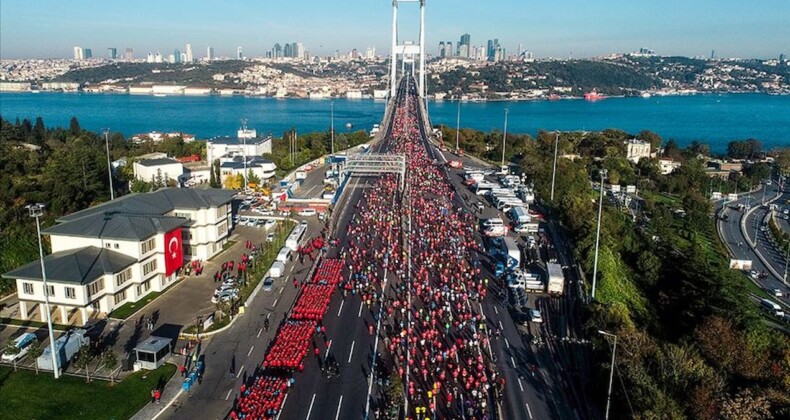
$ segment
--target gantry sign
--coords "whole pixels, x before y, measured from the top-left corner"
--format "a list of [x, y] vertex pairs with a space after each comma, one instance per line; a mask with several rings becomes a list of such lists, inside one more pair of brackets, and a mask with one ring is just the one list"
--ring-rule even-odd
[[349, 156], [342, 171], [352, 175], [378, 175], [384, 173], [391, 173], [399, 175], [399, 183], [401, 191], [404, 185], [406, 164], [405, 163], [405, 155], [391, 154], [359, 154], [361, 155]]
[[[424, 17], [425, 5], [425, 0], [393, 0], [392, 4], [393, 8], [392, 33], [391, 58], [390, 68], [390, 97], [394, 98], [396, 94], [397, 82], [401, 77], [397, 77], [398, 59], [400, 55], [402, 62], [401, 78], [405, 74], [405, 63], [411, 63], [413, 69], [415, 60], [419, 60], [419, 68], [418, 81], [418, 94], [420, 98], [424, 98], [426, 91], [425, 60], [425, 21]], [[416, 3], [419, 2], [420, 8], [420, 19], [419, 42], [416, 44], [413, 42], [398, 43], [398, 7], [400, 3]]]

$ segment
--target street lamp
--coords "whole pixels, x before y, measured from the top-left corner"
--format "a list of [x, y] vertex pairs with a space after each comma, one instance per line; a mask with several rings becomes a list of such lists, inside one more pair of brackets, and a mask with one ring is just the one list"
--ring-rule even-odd
[[601, 177], [600, 188], [600, 194], [598, 214], [597, 223], [597, 227], [595, 249], [594, 264], [592, 286], [592, 297], [594, 300], [595, 296], [597, 275], [597, 270], [599, 251], [600, 234], [601, 226], [602, 208], [604, 193], [604, 179], [607, 173], [607, 169], [602, 169], [600, 172]]
[[246, 195], [248, 188], [248, 178], [247, 163], [246, 148], [247, 126], [247, 121], [246, 117], [241, 119], [242, 131], [243, 152], [244, 176], [243, 175], [244, 183], [244, 191]]
[[607, 402], [605, 414], [605, 420], [608, 420], [610, 408], [611, 396], [613, 377], [615, 363], [615, 359], [617, 340], [617, 335], [613, 334], [600, 330], [597, 332], [605, 336], [610, 336], [614, 338], [613, 348], [612, 353], [612, 358], [610, 372], [609, 385], [607, 398]]
[[106, 151], [107, 157], [108, 171], [109, 185], [110, 187], [111, 201], [114, 200], [114, 192], [112, 174], [112, 169], [110, 160], [110, 156], [108, 138], [109, 128], [104, 128], [103, 132], [105, 139]]
[[558, 146], [559, 132], [556, 132], [555, 137], [555, 147], [554, 158], [553, 169], [551, 189], [551, 201], [553, 202], [554, 198], [555, 184], [556, 170], [557, 164], [558, 150]]
[[504, 111], [505, 112], [504, 129], [503, 136], [502, 159], [501, 166], [505, 167], [505, 144], [507, 132], [507, 127], [508, 115], [509, 111], [506, 107]]
[[46, 275], [46, 271], [44, 261], [43, 248], [41, 239], [40, 218], [44, 213], [44, 204], [39, 203], [26, 206], [29, 211], [29, 216], [35, 218], [36, 222], [40, 261], [43, 284], [44, 292], [46, 317], [48, 330], [53, 368], [54, 378], [58, 379], [60, 375], [58, 363], [56, 356], [56, 351], [51, 316], [49, 298], [49, 292]]
[[334, 113], [333, 108], [334, 102], [330, 100], [331, 125], [330, 124], [331, 144], [331, 152], [333, 156], [334, 154]]
[[790, 240], [788, 240], [787, 243], [786, 251], [785, 256], [786, 261], [783, 279], [783, 283], [787, 286], [788, 265], [789, 262], [790, 264]]

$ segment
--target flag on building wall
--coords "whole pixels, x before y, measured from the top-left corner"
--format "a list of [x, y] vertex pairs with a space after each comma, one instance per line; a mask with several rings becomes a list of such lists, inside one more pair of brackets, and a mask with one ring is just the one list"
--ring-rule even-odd
[[171, 231], [164, 235], [165, 243], [165, 274], [167, 277], [183, 265], [183, 252], [182, 245], [181, 226]]

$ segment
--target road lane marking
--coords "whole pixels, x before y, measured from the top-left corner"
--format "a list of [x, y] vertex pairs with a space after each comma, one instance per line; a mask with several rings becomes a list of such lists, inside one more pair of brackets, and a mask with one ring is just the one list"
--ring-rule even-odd
[[282, 294], [284, 289], [284, 286], [282, 286], [279, 290], [278, 294]]
[[288, 393], [286, 393], [280, 408], [281, 408], [277, 415], [276, 420], [279, 420], [280, 416], [282, 413], [282, 408], [284, 408], [288, 397]]
[[271, 315], [271, 313], [268, 313], [266, 318], [269, 319]]
[[523, 384], [522, 383], [521, 378], [518, 378], [518, 381], [521, 392], [524, 392]]
[[341, 303], [341, 305], [338, 311], [337, 316], [339, 317], [343, 308], [344, 304], [344, 300], [342, 300]]
[[502, 320], [498, 321], [499, 326], [501, 330], [505, 329], [503, 327], [503, 325], [501, 321]]
[[276, 307], [278, 302], [279, 297], [278, 299], [277, 297], [277, 300], [276, 298], [273, 304], [273, 307]]
[[360, 306], [358, 314], [358, 317], [361, 317], [361, 313], [364, 305], [363, 302], [360, 302]]
[[239, 378], [241, 374], [244, 369], [244, 365], [242, 365], [238, 372], [236, 376], [236, 378]]
[[338, 408], [337, 408], [335, 420], [338, 420], [342, 404], [343, 398], [342, 394], [341, 396], [338, 404]]
[[534, 418], [533, 417], [529, 406], [528, 403], [525, 403], [525, 405], [527, 409], [530, 420]]
[[231, 388], [226, 395], [225, 400], [226, 402], [229, 398], [229, 397], [233, 390], [233, 388]]
[[352, 341], [352, 344], [349, 355], [347, 362], [348, 363], [350, 363], [352, 358], [354, 348], [355, 344], [355, 341]]
[[508, 339], [505, 336], [504, 340], [505, 340], [506, 347], [509, 349], [510, 347]]
[[254, 348], [254, 345], [253, 345], [248, 352], [247, 356], [249, 357], [252, 352]]
[[327, 347], [324, 358], [326, 359], [327, 358], [332, 344], [332, 340], [329, 340], [327, 343]]
[[510, 357], [512, 365], [515, 370], [516, 366], [516, 365], [514, 360], [512, 356]]
[[308, 420], [310, 417], [313, 406], [316, 396], [315, 392], [312, 397], [308, 412], [306, 417], [305, 420]]
[[494, 306], [495, 312], [498, 316], [499, 315], [498, 310], [496, 306]]
[[259, 328], [259, 330], [257, 334], [257, 338], [259, 338], [263, 330], [263, 328]]

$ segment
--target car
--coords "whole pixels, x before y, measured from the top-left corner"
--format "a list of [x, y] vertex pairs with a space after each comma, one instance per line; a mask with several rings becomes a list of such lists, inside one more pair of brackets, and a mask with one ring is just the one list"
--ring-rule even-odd
[[317, 211], [314, 209], [310, 208], [306, 208], [301, 210], [297, 213], [299, 216], [313, 216], [317, 214]]
[[263, 290], [266, 291], [271, 291], [273, 287], [274, 281], [275, 280], [271, 277], [266, 277], [263, 281]]
[[782, 297], [783, 295], [782, 291], [781, 290], [777, 288], [772, 290], [772, 294], [776, 297]]
[[273, 228], [276, 224], [276, 222], [274, 219], [270, 219], [265, 222], [263, 227], [268, 230], [269, 229]]
[[282, 210], [281, 212], [280, 210], [280, 215], [284, 217], [288, 217], [290, 215], [290, 211], [286, 210]]
[[274, 233], [269, 233], [268, 235], [267, 233], [266, 241], [269, 242], [273, 242], [275, 237]]
[[757, 279], [759, 276], [759, 274], [757, 270], [751, 270], [749, 273], [750, 277], [754, 279]]
[[274, 211], [270, 210], [264, 210], [260, 211], [260, 214], [264, 216], [272, 216], [274, 215]]
[[327, 218], [326, 217], [324, 213], [319, 213], [318, 215], [318, 219], [321, 221], [323, 221]]
[[482, 202], [479, 201], [475, 203], [475, 207], [479, 210], [481, 211], [484, 210], [485, 206]]
[[[35, 334], [31, 333], [24, 333], [14, 339], [2, 353], [1, 359], [6, 362], [13, 362], [24, 357], [29, 351], [34, 342], [37, 341]], [[11, 351], [12, 345], [15, 349], [15, 351]]]
[[232, 291], [227, 291], [214, 296], [211, 298], [212, 303], [216, 304], [220, 302], [227, 302], [238, 298], [238, 291], [234, 290], [230, 290]]
[[249, 219], [249, 218], [245, 216], [241, 216], [243, 217], [240, 217], [238, 223], [241, 225], [246, 225], [248, 223]]
[[537, 309], [531, 309], [529, 312], [530, 320], [535, 323], [542, 323], [542, 317], [540, 311]]
[[301, 226], [307, 226], [308, 224], [307, 220], [301, 220], [300, 223]]

